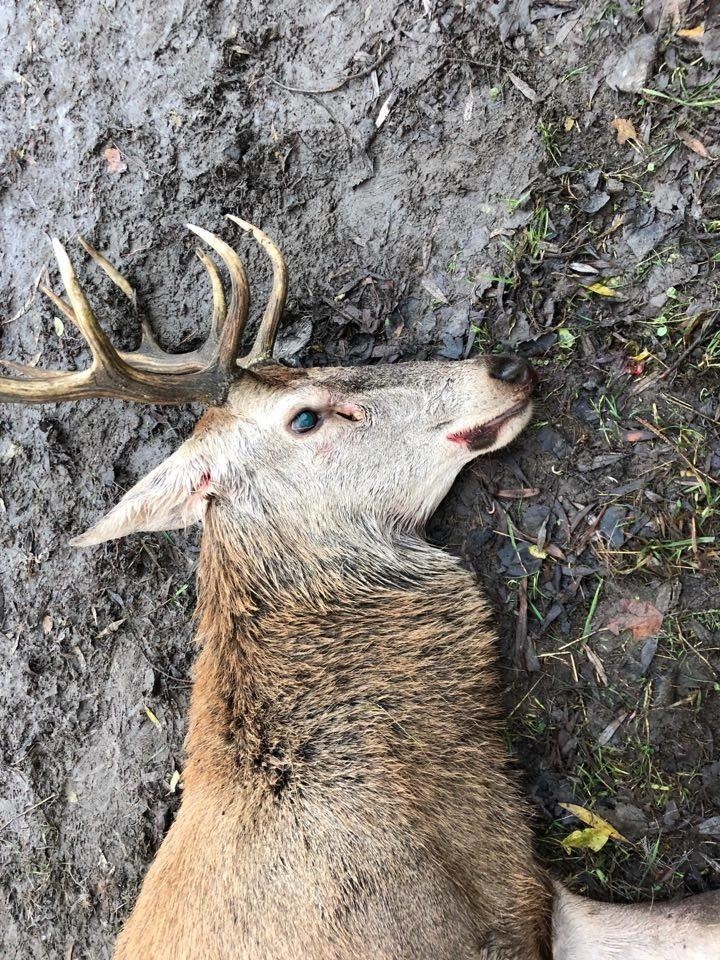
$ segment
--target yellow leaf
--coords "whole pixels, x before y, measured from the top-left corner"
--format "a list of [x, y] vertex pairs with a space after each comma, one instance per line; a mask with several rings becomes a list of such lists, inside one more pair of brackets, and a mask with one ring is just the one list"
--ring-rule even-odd
[[602, 283], [597, 282], [588, 286], [586, 289], [601, 296], [608, 297], [616, 297], [616, 291]]
[[603, 848], [609, 839], [609, 834], [604, 830], [597, 828], [591, 828], [589, 827], [582, 830], [576, 830], [570, 834], [561, 841], [562, 845], [566, 850], [579, 849], [588, 849], [597, 852]]
[[571, 803], [560, 803], [559, 806], [568, 811], [584, 823], [593, 828], [604, 830], [611, 838], [625, 842], [629, 842], [614, 827], [603, 818], [581, 806]]
[[151, 723], [161, 730], [162, 726], [160, 721], [153, 711], [147, 706], [145, 706], [145, 711], [147, 716]]
[[564, 121], [564, 130], [567, 132], [571, 131], [575, 125], [576, 121], [572, 116], [567, 116]]
[[703, 21], [695, 27], [691, 28], [681, 29], [677, 31], [677, 36], [692, 40], [699, 40], [703, 38], [705, 31], [705, 27]]

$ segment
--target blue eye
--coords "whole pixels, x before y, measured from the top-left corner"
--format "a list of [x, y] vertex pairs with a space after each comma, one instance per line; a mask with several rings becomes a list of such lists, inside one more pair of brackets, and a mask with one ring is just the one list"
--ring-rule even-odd
[[318, 425], [320, 418], [318, 414], [311, 410], [306, 409], [299, 412], [293, 419], [290, 425], [293, 432], [298, 433], [305, 433], [311, 431]]

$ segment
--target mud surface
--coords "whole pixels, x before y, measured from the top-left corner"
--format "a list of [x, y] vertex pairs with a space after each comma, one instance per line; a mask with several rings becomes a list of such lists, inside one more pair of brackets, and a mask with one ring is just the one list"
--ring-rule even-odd
[[[576, 3], [412, 4], [180, 3], [12, 4], [0, 7], [0, 350], [5, 357], [69, 370], [87, 362], [87, 350], [69, 323], [60, 326], [36, 289], [46, 272], [57, 289], [47, 236], [81, 233], [118, 263], [132, 280], [164, 346], [183, 349], [201, 342], [209, 316], [207, 284], [183, 225], [187, 219], [237, 239], [222, 217], [232, 211], [260, 224], [282, 244], [293, 279], [281, 352], [294, 363], [351, 363], [439, 356], [455, 358], [503, 345], [534, 357], [543, 375], [543, 401], [536, 424], [512, 450], [470, 468], [442, 507], [431, 533], [475, 566], [498, 612], [511, 715], [510, 739], [536, 807], [541, 854], [555, 874], [598, 897], [641, 900], [720, 884], [718, 501], [720, 344], [715, 266], [718, 230], [717, 28], [701, 4]], [[137, 537], [99, 550], [75, 552], [66, 543], [188, 435], [198, 412], [89, 401], [74, 405], [0, 410], [0, 885], [1, 958], [104, 958], [176, 809], [190, 671], [197, 534]], [[557, 842], [582, 825], [557, 804], [567, 800], [597, 811], [616, 825], [629, 842], [609, 841], [601, 851], [567, 851]], [[135, 346], [138, 322], [98, 271], [83, 267], [86, 287], [117, 344]], [[267, 289], [267, 266], [243, 240], [258, 305]], [[640, 603], [635, 635], [626, 629], [629, 599]]]

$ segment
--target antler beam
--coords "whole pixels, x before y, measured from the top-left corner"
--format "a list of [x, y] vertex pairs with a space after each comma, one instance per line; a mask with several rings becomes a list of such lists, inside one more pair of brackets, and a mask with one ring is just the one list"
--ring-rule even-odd
[[[102, 329], [79, 283], [65, 248], [57, 239], [52, 242], [69, 305], [46, 286], [41, 288], [59, 310], [78, 327], [92, 352], [92, 364], [88, 369], [76, 372], [50, 372], [2, 359], [0, 363], [22, 377], [0, 377], [0, 402], [39, 403], [81, 399], [91, 397], [113, 397], [133, 401], [162, 404], [180, 404], [194, 402], [216, 405], [223, 403], [233, 382], [242, 376], [242, 370], [271, 357], [278, 324], [284, 308], [287, 285], [285, 262], [280, 251], [267, 235], [251, 224], [232, 216], [232, 220], [252, 234], [269, 255], [273, 265], [273, 289], [254, 343], [248, 355], [237, 360], [249, 310], [249, 291], [246, 273], [238, 255], [219, 237], [190, 223], [188, 227], [217, 253], [228, 270], [231, 287], [230, 304], [226, 304], [222, 283], [214, 262], [200, 249], [197, 253], [210, 278], [213, 297], [213, 311], [209, 337], [200, 349], [184, 354], [168, 354], [158, 345], [146, 320], [142, 320], [142, 340], [138, 350], [130, 352], [116, 350]], [[83, 239], [78, 238], [84, 249], [135, 307], [136, 297], [133, 287], [106, 258]]]

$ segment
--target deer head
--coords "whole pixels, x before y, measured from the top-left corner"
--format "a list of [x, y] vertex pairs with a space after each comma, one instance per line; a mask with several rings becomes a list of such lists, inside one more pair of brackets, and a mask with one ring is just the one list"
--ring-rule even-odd
[[[418, 528], [435, 509], [463, 465], [480, 454], [502, 447], [516, 436], [530, 419], [534, 372], [520, 358], [494, 356], [460, 362], [409, 363], [383, 367], [292, 369], [272, 361], [272, 350], [286, 295], [286, 271], [283, 255], [260, 229], [231, 215], [231, 220], [254, 237], [272, 261], [275, 282], [251, 352], [237, 359], [250, 304], [246, 273], [236, 253], [220, 238], [196, 226], [188, 226], [218, 254], [228, 270], [232, 291], [228, 307], [217, 267], [203, 251], [198, 254], [211, 279], [214, 307], [209, 338], [200, 350], [175, 356], [162, 351], [144, 320], [141, 347], [130, 354], [115, 349], [102, 330], [80, 286], [64, 247], [55, 239], [53, 245], [70, 306], [46, 288], [42, 288], [58, 308], [77, 325], [90, 346], [93, 361], [89, 370], [54, 374], [2, 360], [23, 378], [0, 378], [0, 401], [34, 403], [104, 396], [166, 405], [199, 401], [211, 407], [179, 450], [133, 487], [100, 522], [72, 542], [83, 547], [136, 532], [179, 528], [203, 520], [210, 501], [216, 511], [259, 520], [280, 519], [283, 529], [331, 529], [334, 522], [372, 522], [383, 527]], [[132, 286], [104, 257], [81, 239], [83, 248], [130, 299], [136, 298]]]

